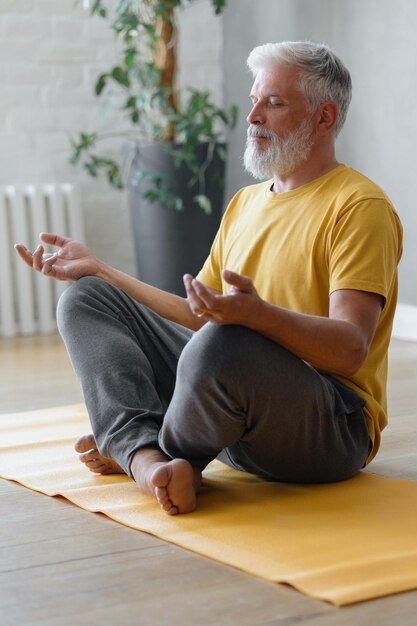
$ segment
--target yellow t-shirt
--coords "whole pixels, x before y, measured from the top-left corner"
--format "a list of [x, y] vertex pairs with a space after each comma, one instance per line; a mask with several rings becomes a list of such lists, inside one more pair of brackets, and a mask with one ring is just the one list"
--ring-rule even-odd
[[329, 317], [329, 294], [338, 289], [354, 289], [377, 293], [386, 299], [368, 356], [363, 366], [354, 376], [347, 378], [328, 370], [327, 372], [358, 393], [366, 400], [364, 409], [373, 446], [367, 462], [375, 456], [380, 444], [380, 433], [387, 423], [387, 408], [386, 391], [388, 359], [387, 355], [397, 297], [397, 267], [402, 251], [402, 228], [398, 217], [388, 198], [378, 186], [358, 172], [342, 164], [325, 175], [289, 192], [278, 194], [271, 192], [271, 181], [253, 185], [239, 191], [228, 206], [208, 258], [198, 276], [203, 283], [220, 292], [227, 293], [228, 285], [222, 283], [221, 270], [226, 269], [251, 277], [260, 297], [270, 303], [302, 313]]

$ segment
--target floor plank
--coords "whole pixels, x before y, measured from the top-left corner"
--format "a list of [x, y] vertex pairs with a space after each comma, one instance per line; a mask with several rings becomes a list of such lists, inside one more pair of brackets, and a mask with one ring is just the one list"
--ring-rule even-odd
[[[0, 626], [35, 625], [65, 626], [94, 623], [104, 625], [151, 625], [284, 626], [301, 623], [307, 626], [366, 626], [377, 623], [381, 626], [412, 626], [417, 612], [417, 592], [410, 592], [338, 609], [326, 603], [310, 599], [285, 585], [273, 585], [140, 532], [122, 526], [99, 514], [90, 514], [59, 498], [49, 498], [7, 481], [0, 481]], [[58, 336], [0, 340], [0, 378], [2, 382], [1, 413], [81, 402], [82, 395]], [[417, 480], [415, 446], [417, 427], [417, 343], [397, 342], [392, 343], [390, 354], [389, 402], [391, 422], [384, 435], [382, 449], [368, 471]]]

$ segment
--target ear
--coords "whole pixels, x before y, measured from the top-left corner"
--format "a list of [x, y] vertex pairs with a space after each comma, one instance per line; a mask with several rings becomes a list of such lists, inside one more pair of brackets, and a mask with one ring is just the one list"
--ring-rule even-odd
[[318, 109], [318, 121], [317, 130], [320, 135], [326, 135], [329, 131], [334, 130], [339, 114], [339, 106], [335, 101], [329, 100], [321, 104]]

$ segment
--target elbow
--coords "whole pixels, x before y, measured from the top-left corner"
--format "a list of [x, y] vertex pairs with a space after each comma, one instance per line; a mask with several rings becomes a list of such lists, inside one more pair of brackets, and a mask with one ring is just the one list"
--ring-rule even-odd
[[343, 370], [341, 373], [348, 378], [354, 376], [362, 367], [368, 355], [369, 351], [369, 346], [366, 342], [361, 342], [357, 344], [350, 346], [343, 363]]

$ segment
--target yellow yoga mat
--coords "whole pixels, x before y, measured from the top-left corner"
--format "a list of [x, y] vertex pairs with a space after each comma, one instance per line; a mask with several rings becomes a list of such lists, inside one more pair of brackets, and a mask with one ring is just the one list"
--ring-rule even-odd
[[307, 486], [265, 482], [253, 476], [230, 469], [217, 462], [210, 464], [203, 474], [204, 486], [196, 512], [181, 516], [169, 516], [160, 509], [152, 497], [140, 494], [132, 480], [125, 476], [94, 476], [78, 462], [72, 447], [75, 439], [90, 430], [84, 405], [64, 407], [0, 416], [0, 476], [51, 496], [60, 495], [88, 511], [101, 512], [118, 522], [149, 533], [203, 555], [273, 582], [287, 583], [315, 598], [330, 601], [338, 606], [417, 588], [417, 484], [408, 481], [384, 478], [364, 472], [344, 483]]

